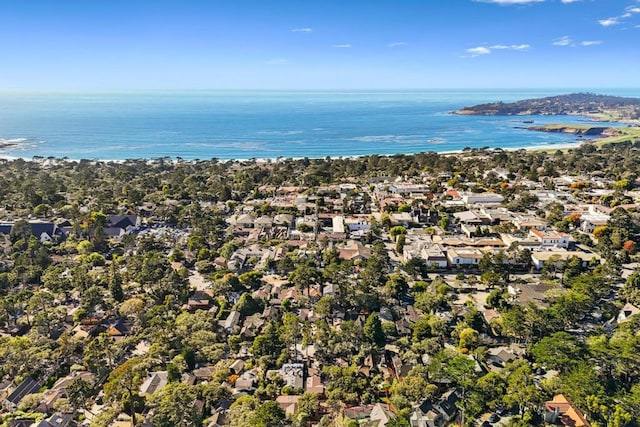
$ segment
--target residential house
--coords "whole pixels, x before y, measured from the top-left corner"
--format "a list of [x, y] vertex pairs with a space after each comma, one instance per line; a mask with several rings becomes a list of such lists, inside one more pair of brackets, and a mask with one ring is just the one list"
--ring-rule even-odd
[[117, 215], [108, 215], [107, 219], [109, 227], [115, 227], [120, 228], [128, 232], [137, 227], [141, 226], [141, 219], [136, 215], [123, 215], [125, 216]]
[[462, 224], [474, 226], [479, 226], [488, 225], [490, 222], [489, 218], [483, 215], [479, 212], [475, 210], [466, 210], [468, 211], [457, 212], [453, 214], [456, 222]]
[[250, 370], [243, 373], [236, 381], [234, 385], [235, 391], [236, 393], [245, 392], [251, 392], [255, 391], [255, 387], [258, 382], [258, 376], [255, 370]]
[[257, 261], [261, 259], [266, 251], [256, 244], [250, 246], [238, 249], [232, 254], [227, 265], [230, 270], [242, 270], [250, 259], [253, 258]]
[[506, 364], [519, 358], [524, 355], [524, 349], [516, 346], [498, 346], [500, 347], [489, 348], [487, 352], [487, 356], [490, 362], [495, 366], [501, 368], [505, 368]]
[[557, 250], [551, 251], [531, 251], [531, 260], [534, 267], [538, 270], [542, 269], [546, 263], [550, 260], [566, 261], [571, 258], [576, 257], [580, 259], [583, 267], [587, 267], [593, 263], [600, 260], [600, 256], [592, 252]]
[[344, 218], [344, 222], [349, 232], [352, 233], [358, 231], [370, 231], [371, 227], [370, 215], [355, 215]]
[[63, 413], [57, 412], [47, 419], [42, 420], [36, 427], [68, 427], [74, 425], [74, 413]]
[[448, 259], [446, 253], [442, 247], [438, 245], [433, 245], [431, 246], [425, 246], [420, 253], [421, 258], [425, 261], [426, 265], [432, 268], [435, 267], [441, 269], [445, 269], [448, 265]]
[[311, 368], [309, 370], [309, 375], [306, 380], [305, 391], [308, 393], [318, 394], [320, 395], [324, 394], [325, 387], [324, 386], [320, 374], [317, 369]]
[[640, 313], [640, 308], [630, 303], [626, 303], [622, 309], [620, 311], [617, 317], [617, 322], [619, 323], [623, 323], [629, 321], [631, 317]]
[[275, 400], [282, 409], [287, 415], [292, 416], [297, 412], [298, 406], [298, 401], [300, 396], [296, 395], [280, 395]]
[[589, 212], [591, 213], [581, 215], [580, 220], [580, 230], [586, 233], [592, 234], [597, 227], [602, 226], [606, 226], [610, 218], [610, 215], [602, 213], [596, 212]]
[[368, 259], [371, 255], [371, 250], [359, 242], [354, 242], [352, 241], [343, 246], [335, 248], [339, 251], [339, 257], [345, 260], [352, 261], [360, 260], [364, 260]]
[[204, 291], [194, 291], [190, 296], [187, 303], [187, 309], [192, 312], [198, 310], [207, 310], [211, 308], [211, 301], [212, 295]]
[[554, 396], [553, 400], [544, 403], [544, 414], [545, 422], [555, 424], [560, 424], [566, 427], [590, 427], [590, 423], [586, 419], [583, 413], [578, 409], [574, 403], [562, 394], [559, 394]]
[[396, 226], [400, 225], [406, 227], [407, 227], [411, 224], [418, 222], [409, 212], [399, 212], [390, 214], [390, 221], [392, 226]]
[[241, 374], [243, 370], [245, 365], [245, 361], [241, 359], [236, 359], [229, 367], [229, 369], [232, 373], [237, 375]]
[[541, 231], [536, 229], [532, 229], [529, 231], [529, 235], [540, 242], [542, 246], [557, 246], [565, 249], [569, 247], [572, 241], [571, 236], [567, 233], [548, 231]]
[[[55, 223], [46, 221], [29, 221], [28, 223], [31, 228], [31, 233], [42, 243], [53, 240], [55, 238], [63, 238], [67, 236], [63, 229], [58, 227]], [[9, 235], [15, 223], [11, 222], [0, 223], [0, 234]]]
[[24, 397], [30, 394], [37, 393], [42, 386], [42, 384], [30, 377], [28, 377], [20, 383], [16, 389], [11, 392], [3, 403], [6, 409], [10, 411], [15, 410], [20, 403]]
[[512, 224], [519, 230], [523, 232], [527, 232], [533, 229], [541, 231], [546, 229], [548, 225], [545, 221], [539, 219], [534, 216], [520, 215], [513, 220], [512, 219]]
[[396, 416], [389, 406], [379, 403], [374, 404], [370, 414], [369, 415], [369, 422], [367, 425], [371, 427], [385, 427], [390, 421], [396, 417]]
[[477, 266], [480, 260], [483, 258], [484, 254], [483, 252], [476, 248], [468, 247], [459, 248], [449, 247], [446, 252], [449, 265], [458, 267], [461, 266]]
[[228, 331], [232, 330], [232, 329], [238, 325], [241, 319], [241, 313], [235, 310], [231, 312], [230, 313], [227, 318], [223, 320], [219, 320], [218, 323], [222, 328]]
[[273, 218], [272, 218], [268, 216], [262, 216], [254, 220], [253, 227], [256, 228], [263, 230], [270, 230], [273, 226]]
[[504, 198], [502, 195], [495, 193], [487, 192], [482, 193], [462, 193], [462, 201], [467, 205], [473, 205], [477, 204], [480, 205], [499, 204], [503, 202]]
[[300, 363], [291, 363], [289, 364], [283, 364], [279, 372], [280, 376], [284, 379], [285, 385], [297, 389], [302, 389], [304, 385], [304, 365]]
[[426, 400], [415, 409], [412, 413], [409, 420], [411, 427], [439, 427], [450, 424], [456, 418], [458, 411], [456, 404], [460, 398], [456, 389], [452, 389], [444, 393], [438, 400], [430, 399]]
[[168, 384], [168, 371], [157, 371], [155, 372], [151, 372], [140, 386], [139, 391], [141, 395], [150, 395], [163, 388]]

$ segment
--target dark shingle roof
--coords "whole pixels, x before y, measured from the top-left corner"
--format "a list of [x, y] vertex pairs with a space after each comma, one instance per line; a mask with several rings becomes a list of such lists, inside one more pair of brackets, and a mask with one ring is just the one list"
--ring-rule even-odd
[[7, 398], [7, 400], [17, 406], [21, 400], [28, 394], [36, 393], [42, 385], [37, 381], [29, 377], [28, 376]]

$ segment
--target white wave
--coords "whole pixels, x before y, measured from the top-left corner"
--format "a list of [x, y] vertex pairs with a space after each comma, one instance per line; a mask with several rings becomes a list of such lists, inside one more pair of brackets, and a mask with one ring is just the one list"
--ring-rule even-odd
[[197, 142], [181, 144], [183, 146], [189, 147], [206, 148], [226, 148], [237, 149], [247, 151], [251, 150], [264, 149], [265, 143], [257, 141], [249, 141], [245, 142], [222, 142], [218, 143], [210, 142]]
[[0, 144], [19, 144], [28, 141], [28, 139], [26, 138], [0, 138]]
[[260, 131], [256, 132], [257, 134], [264, 135], [271, 135], [286, 136], [303, 134], [305, 132], [302, 130], [292, 130], [284, 131], [276, 130], [272, 130], [270, 131]]
[[426, 137], [425, 135], [370, 135], [368, 136], [354, 137], [346, 140], [358, 142], [373, 143], [399, 143], [414, 142], [418, 142]]

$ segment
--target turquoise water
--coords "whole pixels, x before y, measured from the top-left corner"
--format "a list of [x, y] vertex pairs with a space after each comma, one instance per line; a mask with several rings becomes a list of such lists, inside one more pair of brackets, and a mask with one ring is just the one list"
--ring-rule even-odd
[[[0, 156], [30, 158], [34, 156], [118, 160], [132, 158], [180, 157], [184, 159], [229, 159], [306, 157], [310, 158], [461, 150], [466, 147], [498, 147], [506, 149], [576, 143], [576, 136], [533, 132], [515, 128], [525, 120], [534, 120], [536, 124], [585, 122], [585, 117], [487, 117], [450, 115], [450, 111], [479, 103], [541, 97], [577, 91], [569, 90], [467, 90], [315, 92], [233, 91], [104, 93], [0, 93], [0, 145], [13, 144], [0, 149]], [[640, 96], [640, 89], [628, 90], [606, 90], [609, 95]]]

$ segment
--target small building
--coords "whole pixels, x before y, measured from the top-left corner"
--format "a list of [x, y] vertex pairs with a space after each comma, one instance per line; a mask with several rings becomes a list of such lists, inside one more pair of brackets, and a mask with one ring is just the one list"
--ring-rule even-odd
[[231, 330], [236, 326], [237, 326], [241, 318], [241, 313], [237, 311], [233, 310], [235, 311], [230, 312], [229, 316], [225, 319], [223, 320], [219, 320], [219, 324], [223, 329], [227, 330]]
[[629, 321], [631, 317], [640, 313], [640, 308], [639, 308], [634, 305], [630, 303], [626, 303], [619, 313], [617, 317], [617, 322], [619, 323], [623, 323]]
[[139, 388], [140, 395], [148, 395], [152, 394], [166, 386], [168, 383], [168, 371], [157, 371], [149, 374], [145, 380]]
[[299, 396], [297, 395], [280, 395], [275, 400], [282, 409], [287, 415], [292, 416], [297, 412]]

